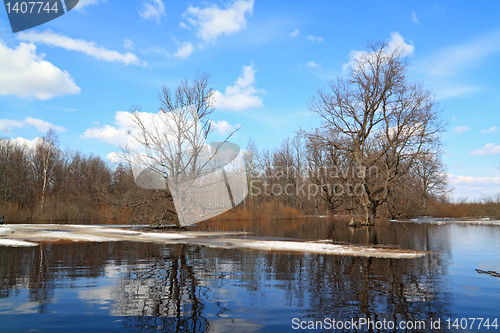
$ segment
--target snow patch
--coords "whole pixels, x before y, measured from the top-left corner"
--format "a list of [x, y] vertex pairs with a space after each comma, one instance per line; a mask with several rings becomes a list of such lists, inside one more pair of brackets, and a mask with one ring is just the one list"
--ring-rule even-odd
[[298, 252], [337, 255], [359, 256], [383, 258], [391, 258], [395, 259], [416, 258], [424, 256], [426, 253], [417, 251], [396, 249], [348, 245], [329, 244], [314, 242], [278, 241], [231, 240], [231, 243], [239, 247], [258, 250], [273, 251]]
[[38, 246], [38, 244], [36, 243], [19, 240], [7, 239], [0, 239], [0, 246], [19, 247], [29, 247]]
[[0, 227], [0, 236], [3, 236], [8, 234], [12, 232], [12, 229], [10, 228], [4, 227]]
[[145, 233], [140, 233], [139, 237], [154, 240], [168, 240], [179, 239], [183, 239], [190, 238], [188, 237], [190, 236], [179, 233], [157, 233], [147, 232], [149, 233], [143, 232]]
[[287, 241], [270, 239], [266, 240], [253, 238], [236, 238], [247, 233], [227, 232], [141, 232], [100, 226], [46, 225], [10, 225], [0, 228], [0, 235], [8, 233], [9, 239], [0, 238], [0, 245], [9, 246], [36, 246], [35, 242], [51, 242], [63, 240], [78, 242], [106, 242], [117, 241], [154, 242], [164, 244], [176, 244], [180, 243], [217, 248], [238, 249], [307, 253], [331, 255], [358, 256], [384, 258], [403, 259], [417, 258], [425, 255], [427, 252], [394, 248], [375, 247], [355, 245], [333, 244], [330, 240], [308, 241]]

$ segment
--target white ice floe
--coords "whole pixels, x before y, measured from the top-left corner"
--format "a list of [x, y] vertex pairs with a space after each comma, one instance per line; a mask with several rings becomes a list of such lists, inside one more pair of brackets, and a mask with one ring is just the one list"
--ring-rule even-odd
[[39, 239], [44, 239], [48, 241], [66, 240], [70, 241], [79, 242], [102, 242], [119, 241], [119, 238], [111, 237], [107, 237], [106, 235], [100, 236], [89, 234], [81, 234], [73, 232], [59, 231], [43, 231], [37, 234], [33, 237]]
[[60, 241], [83, 242], [112, 242], [119, 241], [150, 242], [164, 244], [186, 244], [218, 248], [289, 252], [308, 253], [386, 258], [401, 259], [422, 257], [426, 252], [393, 248], [372, 247], [368, 246], [332, 244], [330, 240], [316, 241], [287, 241], [270, 239], [266, 240], [247, 237], [243, 238], [236, 238], [247, 233], [187, 231], [183, 232], [141, 232], [116, 228], [95, 226], [57, 225], [46, 225], [9, 225], [0, 229], [0, 235], [8, 235], [9, 239], [0, 237], [0, 245], [9, 246], [36, 246], [38, 242], [55, 242]]
[[266, 240], [262, 241], [252, 240], [233, 240], [229, 241], [237, 247], [259, 250], [272, 251], [311, 253], [337, 255], [358, 256], [384, 258], [403, 259], [417, 258], [426, 254], [424, 252], [409, 250], [403, 250], [395, 248], [383, 248], [363, 246], [331, 244], [329, 244], [315, 242], [279, 241]]
[[38, 246], [38, 244], [37, 243], [29, 242], [21, 240], [8, 239], [0, 238], [0, 246], [19, 247], [27, 247]]
[[185, 235], [181, 233], [175, 233], [171, 232], [165, 233], [147, 232], [144, 232], [137, 236], [141, 237], [139, 238], [144, 238], [150, 240], [169, 240], [182, 239], [191, 238], [187, 235]]
[[12, 229], [10, 228], [4, 227], [0, 227], [0, 236], [2, 236], [10, 234], [12, 231]]

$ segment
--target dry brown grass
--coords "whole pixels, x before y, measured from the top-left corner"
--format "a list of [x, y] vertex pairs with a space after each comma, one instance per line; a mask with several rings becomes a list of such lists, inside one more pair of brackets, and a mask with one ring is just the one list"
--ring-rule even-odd
[[305, 218], [305, 214], [293, 208], [285, 206], [282, 203], [274, 201], [270, 201], [268, 202], [262, 203], [257, 206], [252, 207], [250, 203], [239, 206], [235, 210], [228, 211], [207, 221], [224, 221], [247, 220], [255, 220], [266, 221], [286, 219], [292, 219]]
[[427, 215], [438, 217], [465, 218], [468, 217], [488, 217], [498, 219], [500, 219], [500, 200], [485, 199], [480, 202], [445, 203], [439, 202], [433, 202], [428, 205]]

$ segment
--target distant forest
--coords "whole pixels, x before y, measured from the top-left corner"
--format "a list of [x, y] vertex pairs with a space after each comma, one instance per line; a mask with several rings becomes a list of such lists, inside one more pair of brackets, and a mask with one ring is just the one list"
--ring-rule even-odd
[[[246, 148], [244, 160], [249, 194], [236, 208], [214, 218], [220, 220], [243, 219], [267, 220], [299, 218], [309, 215], [341, 215], [372, 225], [376, 219], [399, 219], [422, 215], [441, 217], [500, 217], [500, 196], [473, 203], [453, 203], [449, 202], [445, 168], [443, 164], [440, 136], [445, 127], [440, 108], [432, 96], [421, 84], [408, 81], [406, 74], [408, 64], [401, 50], [388, 48], [386, 43], [371, 43], [368, 51], [358, 58], [347, 75], [330, 82], [328, 88], [317, 91], [309, 104], [310, 113], [321, 121], [317, 128], [298, 130], [294, 137], [285, 139], [277, 148], [260, 150], [251, 139]], [[130, 164], [139, 159], [143, 166], [158, 173], [162, 179], [176, 179], [178, 183], [201, 176], [204, 171], [200, 164], [212, 123], [210, 116], [213, 110], [213, 90], [208, 86], [209, 74], [199, 74], [191, 81], [185, 79], [172, 91], [165, 86], [160, 93], [160, 114], [154, 119], [136, 107], [131, 115], [135, 127], [131, 132], [137, 149], [123, 149], [124, 163], [112, 167], [98, 156], [88, 156], [78, 152], [62, 151], [56, 134], [51, 129], [32, 149], [7, 139], [0, 139], [0, 214], [6, 222], [24, 222], [133, 223], [166, 224], [179, 223], [169, 189], [156, 190], [137, 187]]]
[[[166, 191], [142, 189], [136, 186], [131, 168], [126, 164], [110, 165], [97, 156], [87, 156], [78, 152], [61, 151], [54, 131], [49, 131], [33, 150], [7, 139], [0, 139], [0, 216], [5, 215], [5, 223], [14, 222], [42, 223], [47, 222], [69, 222], [103, 224], [135, 224], [139, 223], [168, 224], [175, 220], [174, 206], [171, 198]], [[327, 160], [328, 152], [313, 149], [310, 142], [298, 136], [292, 139], [287, 139], [276, 149], [259, 151], [251, 141], [247, 149], [252, 153], [246, 161], [249, 179], [249, 196], [234, 210], [215, 218], [220, 220], [243, 219], [273, 220], [287, 218], [300, 218], [306, 215], [344, 215], [348, 217], [362, 215], [362, 209], [356, 203], [356, 196], [347, 192], [341, 195], [339, 186], [334, 196], [331, 188], [318, 186], [328, 178], [337, 185], [339, 179], [327, 169], [315, 169], [321, 155]], [[440, 183], [436, 191], [425, 192], [422, 169], [413, 171], [398, 182], [397, 190], [378, 211], [378, 218], [407, 218], [420, 215], [429, 215], [441, 217], [468, 217], [481, 216], [500, 217], [500, 200], [492, 198], [473, 203], [452, 203], [447, 199], [445, 183]], [[419, 163], [416, 167], [423, 168]]]

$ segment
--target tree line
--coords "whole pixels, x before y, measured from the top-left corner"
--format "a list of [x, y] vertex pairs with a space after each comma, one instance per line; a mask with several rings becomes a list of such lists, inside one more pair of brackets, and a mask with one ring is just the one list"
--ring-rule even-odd
[[81, 223], [125, 223], [147, 221], [152, 216], [162, 216], [157, 211], [164, 212], [172, 204], [163, 194], [138, 188], [135, 184], [131, 168], [123, 164], [115, 166], [111, 165], [98, 156], [86, 155], [76, 151], [62, 151], [57, 136], [53, 130], [49, 130], [33, 147], [17, 143], [12, 140], [0, 139], [0, 215], [5, 217], [5, 222], [64, 222], [73, 221]]

